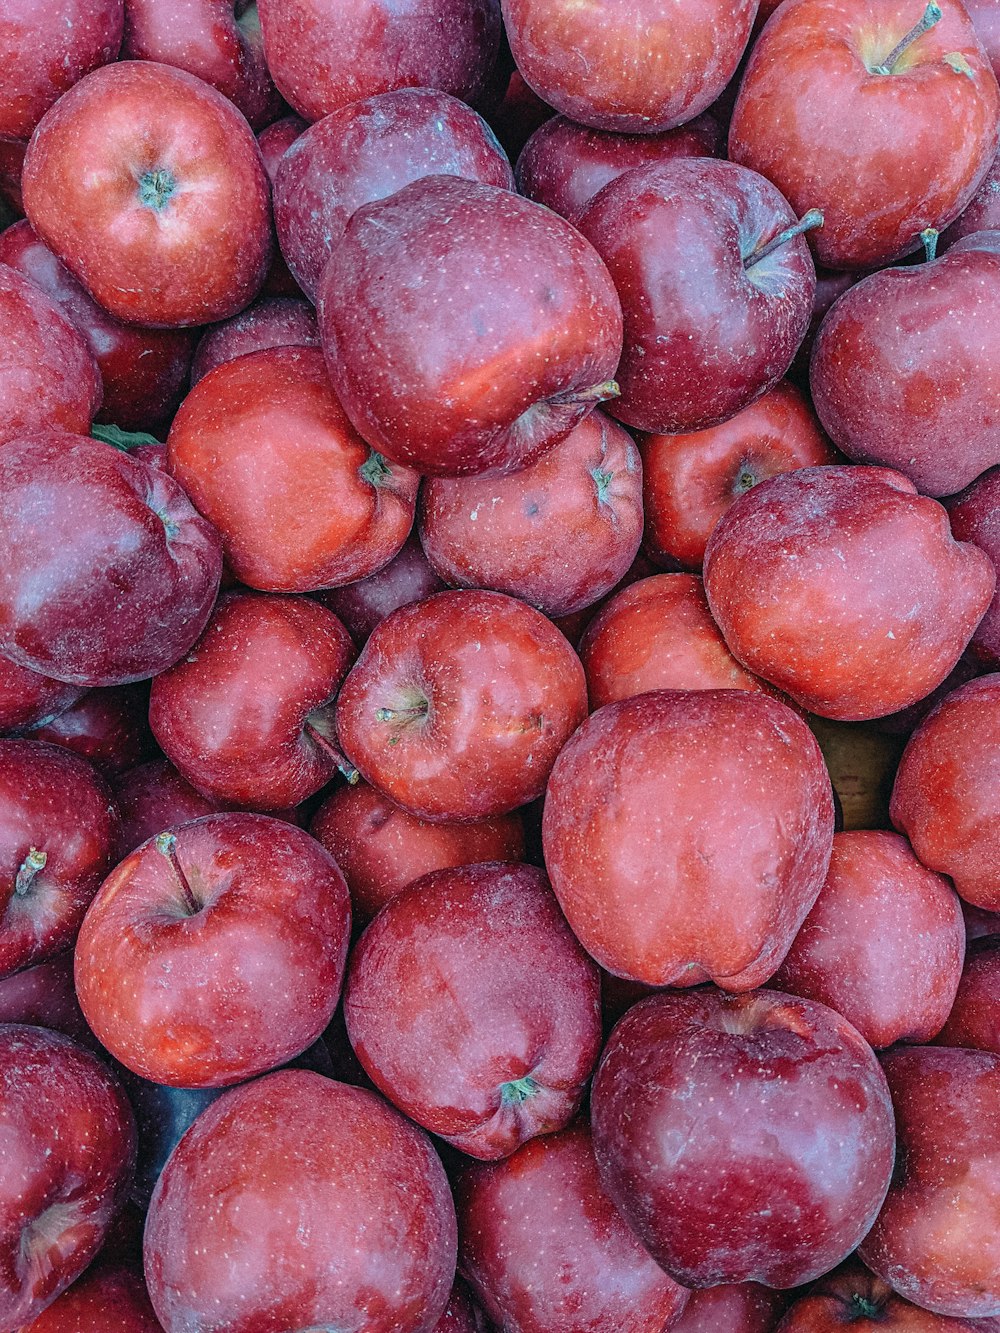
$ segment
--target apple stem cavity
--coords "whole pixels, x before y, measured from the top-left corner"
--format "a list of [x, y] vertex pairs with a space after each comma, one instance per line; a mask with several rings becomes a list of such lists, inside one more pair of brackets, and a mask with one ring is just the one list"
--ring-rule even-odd
[[536, 1094], [539, 1089], [538, 1083], [530, 1076], [526, 1076], [520, 1079], [508, 1081], [501, 1085], [500, 1091], [501, 1095], [501, 1101], [503, 1105], [519, 1105], [526, 1101]]
[[22, 897], [28, 894], [37, 875], [45, 866], [47, 862], [47, 853], [32, 846], [17, 872], [15, 879], [15, 894]]
[[360, 774], [356, 767], [350, 762], [339, 748], [317, 727], [313, 721], [307, 718], [304, 727], [305, 734], [325, 753], [336, 763], [338, 770], [351, 786], [356, 785], [360, 779]]
[[937, 229], [930, 227], [920, 232], [920, 239], [924, 246], [926, 262], [931, 262], [936, 259], [938, 241], [940, 233]]
[[870, 69], [873, 74], [884, 75], [891, 75], [902, 56], [913, 43], [938, 23], [942, 17], [942, 11], [938, 3], [929, 3], [921, 19], [897, 44], [883, 63]]
[[817, 209], [811, 209], [796, 223], [784, 229], [769, 241], [759, 246], [743, 259], [744, 269], [748, 270], [762, 261], [775, 251], [809, 230], [822, 227], [824, 222], [823, 213]]
[[177, 189], [176, 179], [170, 171], [164, 168], [160, 168], [143, 172], [138, 179], [138, 194], [140, 203], [157, 213], [161, 213]]
[[195, 917], [201, 910], [201, 905], [196, 898], [182, 869], [176, 854], [176, 838], [172, 833], [164, 832], [157, 835], [154, 840], [155, 847], [167, 861], [175, 877], [180, 893], [185, 915]]

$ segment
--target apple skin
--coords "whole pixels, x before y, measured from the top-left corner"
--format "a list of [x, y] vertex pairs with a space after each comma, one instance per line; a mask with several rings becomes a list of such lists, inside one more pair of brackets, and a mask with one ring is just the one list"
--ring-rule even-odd
[[362, 647], [376, 626], [392, 612], [405, 605], [422, 600], [447, 588], [426, 559], [418, 534], [414, 531], [390, 562], [364, 579], [332, 589], [320, 590], [315, 594], [316, 599], [335, 613], [347, 627], [358, 645]]
[[592, 246], [568, 223], [550, 211], [503, 189], [454, 177], [434, 176], [413, 182], [388, 198], [364, 206], [354, 213], [320, 281], [318, 303], [321, 336], [333, 387], [358, 432], [386, 457], [430, 475], [456, 476], [524, 467], [570, 433], [596, 403], [614, 394], [613, 377], [621, 352], [621, 310], [611, 277]]
[[777, 1326], [776, 1333], [833, 1333], [846, 1326], [858, 1333], [972, 1333], [983, 1326], [977, 1321], [956, 1320], [921, 1309], [904, 1300], [885, 1282], [874, 1275], [857, 1260], [850, 1260], [820, 1280], [806, 1293], [800, 1295]]
[[615, 588], [630, 568], [638, 552], [643, 532], [642, 469], [638, 451], [627, 430], [596, 409], [537, 461], [506, 477], [429, 478], [423, 485], [420, 508], [420, 539], [430, 564], [447, 584], [460, 587], [489, 588], [518, 597], [553, 617], [567, 616], [594, 604]]
[[971, 1048], [1000, 1054], [1000, 939], [995, 935], [986, 935], [970, 941], [955, 1001], [945, 1024], [934, 1040], [934, 1044], [947, 1047]]
[[586, 683], [582, 665], [563, 635], [539, 611], [503, 594], [481, 591], [444, 592], [393, 612], [375, 629], [342, 688], [336, 707], [337, 734], [346, 756], [370, 784], [413, 813], [431, 821], [464, 822], [507, 813], [541, 796], [559, 751], [587, 714]]
[[189, 656], [154, 680], [150, 700], [150, 725], [162, 749], [184, 778], [207, 797], [260, 810], [279, 810], [296, 805], [319, 790], [335, 775], [342, 761], [332, 745], [334, 698], [353, 660], [355, 649], [347, 631], [332, 613], [308, 599], [230, 591], [221, 597], [205, 632]]
[[1000, 229], [1000, 160], [995, 159], [972, 200], [955, 221], [941, 236], [938, 248], [942, 253], [958, 240], [981, 231], [990, 231]]
[[54, 717], [79, 699], [83, 693], [82, 689], [48, 677], [18, 665], [6, 658], [0, 657], [0, 732], [9, 732], [39, 724]]
[[835, 303], [819, 328], [811, 359], [810, 380], [816, 412], [836, 445], [854, 461], [893, 467], [910, 478], [922, 493], [939, 496], [955, 494], [1000, 460], [1000, 356], [991, 337], [993, 309], [1000, 298], [1000, 232], [982, 232], [966, 238], [931, 263], [884, 270], [858, 282]]
[[[457, 1241], [454, 1208], [445, 1172], [427, 1137], [377, 1096], [307, 1071], [285, 1071], [228, 1091], [203, 1113], [180, 1142], [154, 1189], [144, 1239], [145, 1271], [153, 1306], [167, 1333], [179, 1333], [193, 1321], [206, 1333], [255, 1333], [320, 1326], [365, 1329], [365, 1333], [431, 1333], [446, 1307], [455, 1271]], [[253, 1223], [248, 1227], [243, 1208], [252, 1207]]]
[[683, 158], [634, 169], [602, 188], [575, 220], [581, 232], [594, 245], [613, 277], [624, 312], [624, 350], [616, 376], [622, 394], [607, 409], [627, 425], [646, 432], [675, 433], [706, 429], [732, 416], [775, 385], [787, 371], [808, 327], [817, 281], [807, 242], [799, 234], [757, 262], [747, 264], [755, 252], [797, 221], [787, 203], [768, 180], [733, 163], [704, 158]]
[[580, 124], [622, 133], [656, 133], [690, 121], [714, 102], [733, 76], [746, 47], [757, 10], [757, 0], [704, 0], [688, 5], [678, 0], [633, 0], [609, 7], [581, 5], [574, 0], [502, 0], [503, 18], [514, 58], [527, 83], [556, 110]]
[[226, 803], [206, 797], [190, 785], [167, 759], [157, 759], [139, 765], [113, 780], [113, 789], [120, 816], [115, 864], [149, 838], [159, 833], [208, 814], [218, 813], [230, 808]]
[[[168, 438], [168, 467], [199, 509], [221, 532], [227, 564], [239, 580], [251, 587], [274, 592], [305, 592], [366, 577], [387, 563], [399, 550], [412, 527], [419, 477], [410, 469], [387, 463], [355, 432], [330, 386], [321, 351], [313, 346], [270, 347], [228, 361], [205, 376], [190, 392], [175, 417]], [[323, 497], [336, 495], [336, 504], [323, 503]]]
[[351, 102], [306, 130], [286, 151], [276, 172], [274, 191], [275, 221], [282, 254], [302, 289], [315, 301], [322, 272], [357, 207], [394, 195], [402, 187], [428, 175], [456, 176], [511, 190], [515, 185], [510, 164], [489, 126], [471, 107], [446, 93], [427, 88], [406, 88]]
[[141, 684], [90, 691], [51, 719], [25, 729], [20, 733], [31, 739], [47, 741], [74, 752], [90, 762], [107, 778], [111, 778], [150, 758], [156, 747], [148, 725], [148, 688]]
[[438, 1324], [434, 1326], [433, 1333], [487, 1333], [485, 1318], [467, 1293], [467, 1289], [463, 1283], [457, 1280], [444, 1314]]
[[255, 0], [178, 0], [173, 5], [159, 0], [125, 0], [125, 24], [121, 59], [157, 62], [185, 70], [216, 88], [238, 108], [255, 131], [261, 129], [279, 116], [283, 103], [269, 75], [264, 56], [260, 25]]
[[624, 134], [593, 129], [558, 115], [541, 124], [525, 145], [516, 163], [516, 176], [520, 193], [573, 221], [602, 187], [634, 167], [681, 157], [720, 157], [723, 149], [721, 125], [709, 113], [674, 129], [658, 134]]
[[162, 1327], [155, 1316], [142, 1277], [126, 1268], [109, 1266], [100, 1263], [92, 1268], [30, 1324], [22, 1333], [162, 1333]]
[[332, 857], [304, 831], [267, 816], [223, 812], [179, 827], [170, 835], [173, 852], [163, 851], [157, 838], [144, 843], [113, 870], [89, 908], [75, 950], [75, 976], [80, 1007], [99, 1040], [128, 1069], [153, 1082], [184, 1088], [223, 1087], [277, 1067], [310, 1046], [328, 1025], [340, 994], [350, 929], [348, 888]]
[[899, 1047], [881, 1056], [895, 1111], [899, 1165], [881, 1212], [858, 1250], [864, 1263], [903, 1297], [933, 1312], [960, 1318], [979, 1318], [1000, 1315], [1000, 1229], [997, 1225], [1000, 1185], [995, 1147], [1000, 1127], [1000, 1056], [986, 1052], [935, 1047]]
[[820, 750], [804, 722], [788, 706], [768, 696], [735, 690], [651, 692], [608, 705], [593, 713], [562, 750], [548, 783], [542, 825], [545, 863], [556, 895], [573, 931], [600, 965], [616, 975], [654, 985], [696, 985], [708, 979], [730, 991], [746, 991], [762, 984], [775, 972], [820, 891], [828, 867], [834, 828], [833, 795]]
[[681, 1317], [670, 1333], [773, 1333], [781, 1314], [787, 1304], [787, 1296], [756, 1283], [721, 1284], [692, 1292]]
[[519, 814], [511, 813], [472, 823], [453, 824], [425, 822], [406, 811], [362, 781], [336, 789], [315, 812], [309, 831], [333, 856], [344, 875], [350, 891], [354, 922], [367, 922], [389, 901], [417, 880], [434, 871], [486, 862], [522, 861], [525, 849], [524, 826]]
[[195, 385], [207, 374], [218, 366], [243, 355], [277, 346], [296, 346], [319, 347], [319, 335], [314, 310], [306, 300], [291, 297], [261, 297], [241, 313], [206, 330], [198, 342], [191, 368], [191, 385]]
[[922, 867], [904, 838], [886, 831], [861, 830], [837, 833], [826, 883], [771, 983], [775, 989], [822, 1002], [844, 1016], [875, 1049], [899, 1043], [927, 1043], [941, 1030], [951, 1011], [960, 982], [965, 952], [965, 928], [959, 899], [948, 880]]
[[994, 935], [1000, 935], [1000, 913], [995, 913], [973, 906], [962, 899], [963, 914], [965, 918], [967, 942]]
[[0, 1027], [0, 1079], [4, 1136], [4, 1169], [0, 1181], [0, 1328], [21, 1330], [80, 1276], [99, 1250], [127, 1194], [135, 1164], [136, 1126], [124, 1092], [101, 1060], [63, 1034], [32, 1026], [4, 1025]]
[[837, 463], [839, 457], [824, 433], [804, 393], [784, 379], [750, 405], [715, 427], [690, 433], [641, 435], [638, 441], [643, 462], [643, 484], [646, 521], [644, 548], [655, 562], [700, 571], [711, 532], [737, 498], [768, 477], [797, 468]]
[[742, 668], [729, 651], [709, 611], [701, 580], [693, 574], [673, 573], [644, 578], [616, 593], [590, 622], [580, 642], [579, 652], [587, 678], [591, 710], [626, 698], [656, 690], [732, 689], [771, 693], [770, 688]]
[[972, 21], [976, 34], [980, 41], [996, 76], [1000, 79], [1000, 12], [994, 0], [962, 0]]
[[126, 322], [169, 328], [225, 319], [245, 307], [260, 290], [270, 261], [271, 235], [269, 188], [257, 143], [244, 118], [221, 93], [187, 72], [149, 61], [126, 61], [103, 67], [76, 84], [43, 119], [29, 144], [22, 181], [26, 216], [39, 236], [107, 312]]
[[962, 899], [989, 911], [1000, 911], [1000, 883], [995, 872], [1000, 851], [1000, 826], [998, 822], [998, 759], [1000, 755], [1000, 674], [992, 674], [973, 680], [945, 697], [914, 732], [902, 754], [889, 806], [893, 825], [908, 838], [920, 860], [929, 868], [950, 877]]
[[693, 1288], [753, 1280], [784, 1289], [815, 1279], [843, 1260], [867, 1233], [889, 1188], [894, 1158], [893, 1112], [886, 1081], [872, 1050], [846, 1021], [826, 1006], [768, 990], [738, 997], [707, 990], [684, 995], [664, 994], [638, 1002], [617, 1025], [604, 1050], [592, 1090], [592, 1124], [597, 1161], [604, 1187], [655, 1260], [676, 1280]]
[[599, 973], [565, 923], [543, 872], [527, 865], [492, 862], [442, 870], [426, 876], [386, 904], [353, 948], [345, 991], [344, 1012], [351, 1045], [373, 1083], [410, 1118], [471, 1157], [493, 1161], [508, 1155], [528, 1139], [562, 1129], [575, 1115], [602, 1045]]
[[[59, 431], [38, 431], [0, 447], [0, 568], [0, 652], [18, 664], [72, 684], [93, 687], [117, 685], [148, 678], [174, 664], [192, 645], [206, 624], [218, 590], [222, 567], [222, 549], [218, 534], [195, 510], [180, 486], [168, 475], [100, 441]], [[43, 521], [46, 541], [39, 545], [38, 523]]]
[[76, 996], [73, 975], [73, 958], [71, 953], [65, 952], [54, 958], [27, 968], [0, 980], [0, 1024], [23, 1024], [56, 1030], [93, 1049], [97, 1044], [84, 1018]]
[[580, 1121], [558, 1133], [529, 1141], [503, 1162], [464, 1164], [456, 1182], [456, 1207], [460, 1233], [459, 1266], [494, 1324], [517, 1333], [660, 1333], [673, 1328], [689, 1296], [648, 1255], [601, 1187], [588, 1125]]
[[[996, 566], [1000, 568], [1000, 468], [994, 468], [985, 473], [959, 494], [951, 497], [945, 501], [953, 534], [957, 540], [971, 542], [983, 549]], [[993, 670], [1000, 666], [1000, 601], [995, 597], [976, 630], [970, 644], [970, 649], [976, 660]]]
[[828, 269], [872, 269], [919, 249], [922, 229], [943, 230], [968, 205], [1000, 146], [1000, 89], [961, 0], [940, 0], [941, 20], [911, 44], [890, 75], [873, 72], [921, 18], [921, 0], [887, 0], [846, 5], [840, 0], [796, 0], [781, 6], [756, 42], [739, 90], [729, 133], [729, 157], [771, 179], [796, 211], [819, 208], [825, 224], [810, 237], [818, 262]]
[[[103, 390], [99, 368], [83, 336], [56, 302], [26, 277], [6, 263], [0, 262], [0, 321], [7, 332], [0, 357], [0, 447], [28, 431], [51, 428], [87, 434], [102, 402]], [[0, 235], [1, 246], [7, 233]]]
[[733, 655], [746, 667], [818, 715], [847, 722], [888, 715], [923, 698], [942, 682], [956, 664], [991, 601], [996, 577], [991, 561], [976, 545], [954, 542], [943, 506], [924, 496], [900, 473], [881, 467], [806, 467], [771, 477], [736, 500], [711, 534], [703, 574], [709, 606]]

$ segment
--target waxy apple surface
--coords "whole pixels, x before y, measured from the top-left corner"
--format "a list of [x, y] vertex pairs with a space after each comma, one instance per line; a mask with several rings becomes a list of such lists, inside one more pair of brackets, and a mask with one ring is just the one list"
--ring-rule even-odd
[[23, 1333], [162, 1333], [162, 1327], [155, 1317], [142, 1276], [126, 1268], [110, 1266], [100, 1261], [31, 1323]]
[[243, 355], [278, 346], [296, 346], [319, 347], [319, 335], [314, 310], [305, 299], [286, 297], [261, 297], [239, 314], [210, 327], [199, 340], [191, 366], [191, 380], [192, 386], [217, 366]]
[[[996, 567], [1000, 567], [1000, 468], [995, 468], [984, 474], [970, 486], [945, 502], [953, 534], [958, 540], [972, 542], [986, 552]], [[1000, 665], [1000, 604], [996, 596], [977, 627], [970, 645], [970, 652], [976, 660], [994, 669]]]
[[51, 719], [22, 730], [21, 735], [58, 745], [77, 754], [91, 763], [106, 777], [112, 777], [148, 759], [156, 749], [148, 724], [148, 690], [143, 683], [89, 691]]
[[9, 732], [41, 723], [55, 716], [80, 698], [83, 692], [80, 687], [69, 685], [20, 666], [0, 656], [0, 732]]
[[335, 613], [347, 627], [358, 646], [362, 646], [378, 624], [396, 609], [445, 590], [446, 586], [429, 564], [420, 543], [418, 533], [413, 531], [397, 555], [379, 570], [361, 580], [335, 588], [318, 590], [315, 598]]
[[962, 1047], [994, 1052], [1000, 1056], [1000, 938], [989, 935], [970, 940], [963, 971], [955, 1000], [946, 1023], [935, 1039], [935, 1044], [947, 1047]]
[[856, 1260], [849, 1261], [821, 1279], [795, 1301], [777, 1327], [774, 1333], [832, 1333], [846, 1327], [857, 1333], [971, 1333], [977, 1329], [987, 1332], [980, 1324], [939, 1315], [913, 1305], [895, 1293], [890, 1285], [872, 1273]]
[[724, 1284], [691, 1292], [683, 1313], [670, 1333], [774, 1333], [781, 1311], [787, 1306], [787, 1298], [784, 1294], [756, 1283]]

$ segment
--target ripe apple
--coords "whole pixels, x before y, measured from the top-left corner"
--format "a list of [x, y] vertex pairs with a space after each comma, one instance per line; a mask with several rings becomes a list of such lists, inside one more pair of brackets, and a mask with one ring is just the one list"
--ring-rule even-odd
[[98, 1045], [85, 1020], [77, 1000], [74, 983], [72, 953], [64, 952], [52, 959], [26, 968], [0, 980], [0, 1024], [23, 1024], [56, 1030], [93, 1049]]
[[82, 696], [82, 689], [48, 677], [18, 665], [6, 658], [0, 657], [0, 732], [9, 732], [43, 723], [53, 718]]
[[980, 231], [997, 230], [1000, 226], [1000, 162], [996, 158], [971, 201], [951, 226], [940, 236], [939, 249], [943, 252], [958, 240]]
[[155, 1317], [142, 1276], [126, 1268], [98, 1262], [24, 1329], [22, 1333], [162, 1333], [162, 1327]]
[[396, 556], [379, 570], [363, 579], [335, 588], [318, 590], [314, 597], [337, 615], [347, 627], [358, 645], [362, 646], [378, 624], [399, 607], [418, 601], [444, 590], [446, 586], [430, 565], [421, 546], [418, 534], [413, 531]]
[[890, 1285], [874, 1275], [855, 1259], [851, 1259], [813, 1285], [808, 1292], [800, 1294], [777, 1327], [776, 1333], [831, 1333], [844, 1327], [851, 1328], [856, 1333], [971, 1333], [982, 1326], [964, 1320], [958, 1321], [918, 1308], [895, 1293]]
[[[952, 497], [945, 502], [954, 536], [961, 541], [972, 542], [986, 552], [996, 567], [1000, 567], [1000, 468], [994, 468], [985, 473], [959, 494]], [[978, 661], [994, 669], [1000, 666], [1000, 603], [995, 597], [976, 630], [970, 644], [970, 651]]]
[[306, 300], [294, 297], [262, 297], [232, 318], [209, 327], [199, 340], [191, 367], [191, 382], [192, 386], [217, 366], [243, 355], [278, 346], [319, 347], [319, 334], [314, 310]]
[[720, 1284], [693, 1291], [678, 1322], [671, 1328], [671, 1333], [774, 1333], [781, 1313], [787, 1305], [787, 1296], [757, 1283]]
[[156, 748], [148, 724], [148, 690], [142, 683], [89, 691], [51, 719], [22, 730], [20, 734], [36, 740], [48, 741], [76, 753], [90, 762], [106, 777], [113, 777], [148, 759]]
[[995, 935], [987, 935], [970, 941], [964, 968], [954, 1003], [946, 1023], [935, 1039], [935, 1044], [948, 1047], [963, 1047], [1000, 1053], [1000, 939]]

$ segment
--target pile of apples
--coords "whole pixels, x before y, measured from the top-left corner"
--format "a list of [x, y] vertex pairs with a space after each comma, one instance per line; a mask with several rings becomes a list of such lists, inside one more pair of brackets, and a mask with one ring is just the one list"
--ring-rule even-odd
[[93, 0], [0, 1], [0, 1333], [803, 1333], [1000, 1331], [1000, 331], [1000, 0]]

